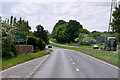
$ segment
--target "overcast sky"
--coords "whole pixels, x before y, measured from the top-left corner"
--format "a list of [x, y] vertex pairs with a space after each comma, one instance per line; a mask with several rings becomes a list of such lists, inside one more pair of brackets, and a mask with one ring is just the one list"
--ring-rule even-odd
[[110, 0], [105, 2], [98, 2], [96, 1], [90, 2], [87, 0], [83, 2], [74, 0], [73, 2], [73, 0], [67, 1], [69, 0], [59, 2], [59, 1], [52, 0], [44, 2], [45, 1], [41, 2], [37, 0], [35, 1], [28, 0], [28, 2], [22, 1], [7, 1], [7, 0], [2, 2], [2, 15], [3, 19], [8, 18], [11, 16], [17, 17], [18, 20], [20, 16], [23, 19], [28, 20], [30, 25], [32, 29], [32, 31], [34, 31], [36, 27], [36, 25], [40, 24], [44, 26], [44, 28], [50, 32], [51, 32], [54, 26], [58, 20], [62, 19], [63, 20], [67, 21], [67, 22], [71, 19], [79, 21], [83, 26], [84, 28], [89, 30], [90, 31], [95, 31], [93, 30], [102, 31], [107, 31], [108, 26], [109, 22], [110, 6]]

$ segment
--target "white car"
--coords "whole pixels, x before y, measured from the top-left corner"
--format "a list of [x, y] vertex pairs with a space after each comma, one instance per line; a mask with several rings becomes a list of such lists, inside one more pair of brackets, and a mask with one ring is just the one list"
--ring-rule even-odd
[[98, 45], [93, 45], [93, 49], [99, 49]]

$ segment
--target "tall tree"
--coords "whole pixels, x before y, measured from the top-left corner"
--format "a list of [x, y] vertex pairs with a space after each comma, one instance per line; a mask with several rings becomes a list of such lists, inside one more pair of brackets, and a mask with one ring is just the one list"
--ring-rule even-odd
[[[112, 30], [117, 33], [120, 34], [120, 4], [119, 6], [115, 8], [115, 10], [112, 15], [113, 15], [114, 18], [112, 23], [109, 24], [112, 26]], [[120, 42], [120, 35], [118, 35], [118, 39]]]
[[78, 37], [79, 33], [79, 29], [83, 28], [81, 24], [75, 20], [70, 20], [68, 23], [68, 25], [65, 32], [66, 38], [67, 38], [67, 42], [72, 42], [70, 41], [74, 42], [74, 39]]
[[36, 27], [37, 31], [34, 31], [34, 36], [35, 36], [41, 39], [47, 44], [49, 43], [49, 38], [48, 31], [43, 29], [45, 28], [44, 27], [40, 25], [37, 25]]
[[56, 25], [55, 25], [51, 35], [51, 37], [56, 38], [57, 41], [60, 42], [65, 43], [74, 42], [74, 39], [78, 37], [79, 33], [79, 29], [83, 28], [81, 24], [77, 21], [75, 20], [71, 20], [68, 22], [62, 21], [64, 20], [59, 20], [57, 24], [56, 22]]
[[31, 31], [31, 27], [29, 25], [28, 21], [22, 20], [21, 16], [19, 20], [19, 21], [16, 22], [16, 26], [19, 32], [20, 31], [24, 31], [29, 32], [30, 29]]
[[10, 19], [10, 25], [14, 24], [13, 23], [13, 16], [11, 16]]

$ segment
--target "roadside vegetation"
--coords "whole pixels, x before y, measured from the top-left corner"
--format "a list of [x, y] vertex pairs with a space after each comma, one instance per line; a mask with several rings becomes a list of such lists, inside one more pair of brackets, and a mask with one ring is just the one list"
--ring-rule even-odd
[[77, 46], [90, 48], [94, 45], [97, 44], [98, 46], [103, 48], [104, 47], [110, 44], [110, 42], [108, 42], [108, 37], [115, 37], [114, 46], [115, 48], [116, 46], [116, 40], [118, 45], [117, 47], [119, 48], [117, 48], [119, 51], [120, 47], [119, 49], [120, 43], [119, 45], [120, 41], [120, 35], [119, 37], [120, 31], [120, 15], [119, 17], [120, 11], [119, 12], [120, 8], [120, 4], [119, 7], [116, 7], [115, 10], [112, 15], [113, 15], [113, 21], [114, 22], [110, 23], [111, 27], [111, 31], [107, 32], [109, 31], [99, 32], [101, 31], [93, 31], [91, 32], [84, 28], [84, 26], [79, 22], [75, 20], [69, 20], [69, 22], [63, 21], [65, 20], [60, 20], [56, 23], [50, 36], [51, 37], [51, 41], [55, 43], [65, 44], [73, 46]]
[[[107, 32], [109, 31], [99, 32], [101, 31], [93, 31], [91, 32], [84, 28], [81, 23], [75, 20], [69, 20], [69, 22], [63, 21], [65, 20], [60, 20], [56, 23], [50, 36], [51, 37], [50, 40], [51, 41], [55, 43], [57, 44], [51, 44], [53, 46], [66, 49], [70, 49], [74, 50], [87, 54], [104, 61], [108, 62], [117, 66], [120, 66], [120, 64], [117, 63], [120, 62], [118, 58], [120, 55], [120, 54], [111, 52], [109, 51], [104, 51], [104, 49], [107, 50], [112, 50], [113, 47], [115, 51], [116, 50], [116, 46], [119, 51], [120, 49], [120, 22], [119, 24], [120, 20], [120, 4], [119, 7], [116, 7], [115, 10], [112, 15], [113, 17], [113, 21], [114, 22], [110, 23], [111, 27], [111, 31]], [[73, 46], [86, 47], [84, 48], [78, 48], [65, 46], [55, 45], [58, 44], [56, 43], [61, 44]], [[88, 48], [92, 48], [93, 45], [97, 45], [96, 44], [103, 50], [87, 49]], [[107, 39], [111, 37], [112, 37], [112, 39], [114, 39], [115, 40]]]
[[118, 64], [118, 53], [109, 52], [109, 51], [98, 50], [90, 49], [77, 48], [62, 46], [54, 44], [49, 44], [56, 47], [67, 49], [70, 49], [78, 51], [89, 55], [99, 59], [110, 63], [117, 66], [119, 65], [120, 67], [120, 64]]
[[[1, 36], [2, 40], [2, 58], [0, 60], [2, 62], [2, 66], [0, 64], [0, 66], [2, 69], [13, 66], [15, 65], [23, 62], [26, 61], [42, 56], [50, 53], [51, 52], [46, 52], [45, 46], [48, 44], [49, 44], [49, 33], [46, 29], [45, 31], [43, 26], [39, 24], [40, 25], [36, 25], [36, 31], [32, 32], [33, 31], [29, 31], [31, 30], [31, 26], [29, 25], [29, 21], [25, 20], [24, 21], [21, 17], [18, 19], [15, 17], [11, 16], [10, 19], [8, 19], [2, 20], [2, 18], [0, 15], [0, 25], [2, 25], [2, 27], [0, 30], [0, 33], [2, 28], [2, 37]], [[19, 55], [16, 50], [16, 45], [18, 45], [18, 42], [16, 41], [15, 40], [15, 33], [18, 32], [27, 32], [28, 34], [28, 39], [27, 44], [29, 45], [33, 45], [33, 52], [35, 53], [26, 54], [28, 55], [22, 54], [24, 55]], [[20, 45], [26, 45], [25, 42], [26, 41], [19, 41], [19, 46]]]
[[27, 55], [23, 55], [12, 57], [13, 58], [7, 57], [3, 57], [2, 60], [2, 70], [16, 65], [27, 61], [30, 60], [40, 57], [44, 56], [45, 55], [50, 54], [50, 51], [47, 51], [43, 50], [45, 51], [40, 51], [35, 53], [31, 53]]

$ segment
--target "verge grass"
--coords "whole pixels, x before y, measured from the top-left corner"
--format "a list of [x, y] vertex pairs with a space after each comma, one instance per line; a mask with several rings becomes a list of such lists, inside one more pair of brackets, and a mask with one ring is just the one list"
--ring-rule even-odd
[[87, 54], [96, 58], [110, 63], [117, 66], [120, 66], [120, 64], [118, 64], [118, 53], [115, 53], [107, 51], [100, 50], [90, 49], [76, 48], [71, 47], [61, 46], [53, 44], [49, 44], [56, 47], [67, 49], [71, 49], [74, 50]]
[[37, 58], [45, 55], [50, 54], [50, 51], [46, 52], [47, 51], [39, 51], [39, 52], [27, 54], [28, 55], [22, 55], [11, 58], [2, 58], [2, 69], [5, 69], [16, 65], [22, 63], [26, 61], [31, 60], [35, 58]]

